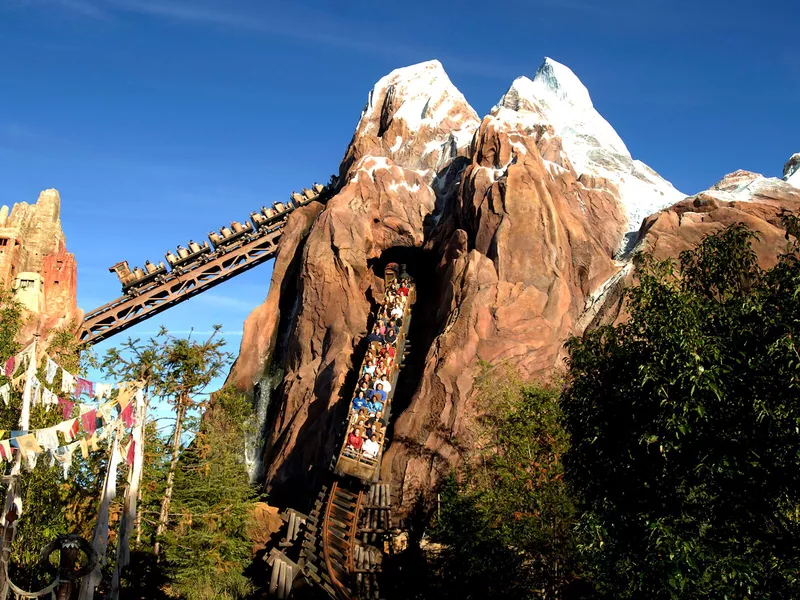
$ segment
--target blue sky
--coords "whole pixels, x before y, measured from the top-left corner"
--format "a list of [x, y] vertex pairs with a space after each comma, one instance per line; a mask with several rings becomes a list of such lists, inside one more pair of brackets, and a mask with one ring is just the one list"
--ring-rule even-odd
[[[124, 258], [137, 265], [229, 221], [246, 218], [249, 211], [336, 172], [372, 84], [394, 68], [437, 57], [478, 113], [485, 115], [517, 75], [533, 75], [545, 54], [571, 67], [589, 89], [597, 108], [617, 130], [632, 152], [687, 194], [703, 189], [739, 167], [775, 176], [792, 153], [800, 150], [800, 47], [796, 43], [800, 17], [799, 3], [783, 1], [506, 0], [503, 4], [484, 2], [321, 0], [306, 2], [146, 0], [0, 0], [0, 204], [35, 200], [39, 190], [55, 186], [62, 194], [62, 224], [79, 264], [79, 304], [87, 310], [118, 296], [119, 284], [106, 268]], [[272, 268], [265, 265], [136, 327], [135, 335], [157, 330], [161, 323], [178, 332], [222, 324], [235, 351], [245, 315], [265, 297]]]

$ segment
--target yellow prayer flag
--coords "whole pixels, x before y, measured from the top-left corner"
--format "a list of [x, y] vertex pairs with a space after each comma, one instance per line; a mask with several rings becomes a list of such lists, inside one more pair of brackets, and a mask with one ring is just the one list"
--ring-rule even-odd
[[89, 455], [89, 448], [88, 443], [86, 438], [82, 438], [79, 442], [80, 447], [82, 455], [84, 459], [88, 459]]
[[36, 439], [35, 435], [31, 434], [26, 434], [16, 438], [18, 444], [21, 451], [28, 452], [32, 452], [38, 454], [42, 453], [42, 449]]

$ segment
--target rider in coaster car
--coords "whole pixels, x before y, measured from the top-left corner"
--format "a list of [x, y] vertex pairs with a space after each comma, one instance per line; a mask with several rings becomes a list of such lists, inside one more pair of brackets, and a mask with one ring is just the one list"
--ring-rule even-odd
[[352, 401], [352, 408], [356, 411], [360, 411], [360, 409], [368, 407], [368, 399], [366, 395], [364, 390], [359, 390], [356, 396]]
[[399, 335], [400, 331], [400, 329], [395, 320], [390, 320], [389, 322], [388, 329], [390, 329], [394, 330], [395, 335]]
[[377, 436], [373, 433], [363, 444], [363, 452], [364, 456], [371, 458], [376, 457], [380, 449], [380, 446], [377, 441]]
[[383, 389], [382, 383], [375, 383], [375, 389], [372, 393], [372, 397], [371, 398], [373, 401], [377, 400], [383, 403], [386, 401], [386, 393]]
[[383, 410], [383, 402], [378, 399], [374, 394], [367, 406], [368, 415], [371, 417], [375, 415]]
[[382, 344], [384, 343], [384, 337], [380, 331], [378, 323], [373, 328], [372, 332], [367, 337], [369, 343]]
[[366, 375], [370, 375], [371, 376], [374, 374], [375, 370], [375, 363], [371, 360], [367, 360], [365, 365], [363, 369], [363, 373]]
[[361, 449], [364, 441], [361, 435], [361, 431], [357, 426], [349, 433], [347, 441], [348, 445], [356, 449]]
[[383, 375], [383, 377], [375, 381], [375, 385], [382, 385], [381, 389], [387, 394], [392, 390], [392, 386], [387, 377]]

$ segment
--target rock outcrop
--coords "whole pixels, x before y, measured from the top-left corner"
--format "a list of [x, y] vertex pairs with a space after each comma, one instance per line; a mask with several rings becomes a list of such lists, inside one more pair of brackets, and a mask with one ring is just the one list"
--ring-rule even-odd
[[406, 263], [419, 284], [410, 335], [413, 350], [396, 389], [392, 442], [382, 461], [382, 479], [392, 482], [406, 510], [432, 490], [441, 475], [461, 458], [461, 444], [469, 441], [477, 412], [473, 382], [481, 361], [507, 361], [529, 377], [548, 377], [562, 365], [564, 340], [594, 324], [621, 317], [613, 298], [630, 278], [629, 250], [635, 246], [669, 257], [695, 243], [707, 232], [742, 219], [764, 234], [762, 254], [777, 253], [780, 208], [797, 206], [798, 197], [789, 183], [744, 173], [731, 175], [705, 193], [688, 200], [650, 168], [632, 158], [621, 139], [593, 107], [588, 91], [569, 69], [547, 58], [533, 79], [518, 78], [490, 113], [481, 120], [435, 61], [397, 70], [379, 81], [371, 93], [340, 168], [337, 191], [324, 206], [312, 204], [292, 215], [281, 242], [267, 301], [250, 315], [231, 381], [254, 396], [262, 419], [261, 474], [276, 504], [312, 499], [341, 440], [342, 426], [355, 381], [350, 369], [362, 359], [370, 309], [382, 290], [381, 269], [388, 260]]
[[[712, 187], [648, 217], [640, 229], [636, 249], [653, 254], [656, 259], [677, 258], [682, 251], [693, 248], [705, 237], [733, 224], [743, 223], [759, 235], [753, 243], [761, 268], [768, 269], [776, 264], [778, 255], [786, 249], [785, 231], [782, 225], [782, 214], [787, 211], [797, 214], [800, 210], [800, 190], [787, 182], [747, 171], [739, 170], [726, 176]], [[582, 323], [589, 328], [600, 324], [618, 322], [626, 317], [621, 290], [635, 283], [630, 264], [602, 286], [600, 292], [591, 298], [587, 309], [582, 317]]]
[[44, 334], [56, 328], [79, 322], [83, 318], [76, 304], [77, 284], [77, 267], [74, 255], [66, 251], [66, 242], [60, 222], [60, 196], [56, 189], [43, 190], [35, 204], [16, 203], [11, 210], [6, 206], [0, 207], [0, 284], [13, 289], [17, 298], [28, 309], [28, 318], [19, 335], [19, 341], [25, 343], [31, 339], [34, 333]]

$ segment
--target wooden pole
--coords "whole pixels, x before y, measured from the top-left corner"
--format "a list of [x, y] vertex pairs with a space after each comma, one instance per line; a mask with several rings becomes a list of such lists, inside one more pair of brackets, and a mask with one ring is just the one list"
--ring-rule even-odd
[[[79, 548], [75, 547], [66, 548], [62, 547], [60, 551], [60, 561], [59, 565], [61, 574], [73, 571], [80, 552]], [[57, 600], [71, 600], [76, 587], [76, 582], [70, 579], [62, 582], [58, 589]]]

